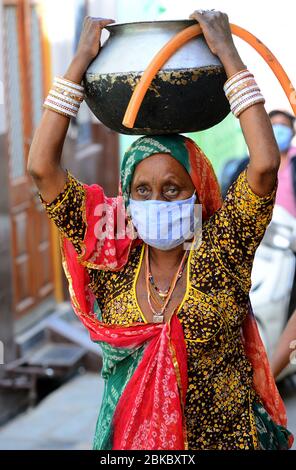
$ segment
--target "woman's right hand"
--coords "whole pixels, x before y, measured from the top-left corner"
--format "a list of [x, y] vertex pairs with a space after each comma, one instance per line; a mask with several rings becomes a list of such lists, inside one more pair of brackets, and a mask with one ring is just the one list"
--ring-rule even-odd
[[84, 61], [86, 68], [92, 60], [96, 57], [100, 50], [101, 46], [100, 42], [102, 30], [104, 27], [115, 22], [115, 20], [111, 19], [107, 19], [98, 17], [94, 17], [86, 16], [84, 19], [83, 26], [79, 42], [76, 53], [76, 57], [79, 57], [81, 61]]

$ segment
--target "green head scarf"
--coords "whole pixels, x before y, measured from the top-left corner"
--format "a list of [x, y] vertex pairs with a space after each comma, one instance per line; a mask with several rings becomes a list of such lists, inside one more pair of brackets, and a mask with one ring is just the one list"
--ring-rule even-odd
[[210, 162], [197, 145], [190, 139], [182, 135], [175, 134], [173, 135], [145, 136], [138, 139], [127, 149], [124, 155], [121, 166], [120, 180], [121, 192], [127, 207], [130, 197], [131, 185], [134, 172], [137, 165], [146, 158], [158, 153], [164, 153], [169, 154], [179, 162], [188, 172], [196, 189], [199, 200], [203, 207], [203, 220], [207, 219], [213, 213], [221, 206], [221, 196], [218, 182]]

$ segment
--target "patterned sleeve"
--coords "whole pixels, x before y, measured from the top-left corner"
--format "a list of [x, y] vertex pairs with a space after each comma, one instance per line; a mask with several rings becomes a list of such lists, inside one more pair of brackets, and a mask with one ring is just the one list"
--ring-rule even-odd
[[50, 219], [52, 219], [63, 236], [64, 236], [72, 242], [77, 252], [81, 254], [81, 242], [83, 241], [85, 230], [85, 223], [83, 219], [83, 207], [85, 196], [85, 190], [83, 185], [68, 172], [67, 173], [67, 179], [63, 191], [57, 196], [55, 200], [50, 203], [46, 203], [39, 192], [39, 197]]
[[271, 220], [275, 199], [277, 185], [269, 195], [262, 197], [255, 194], [249, 186], [247, 179], [247, 168], [239, 176], [229, 189], [223, 203], [222, 207], [214, 215], [211, 222], [211, 226], [212, 240], [217, 256], [219, 256], [226, 269], [235, 277], [242, 286], [245, 291], [249, 291], [251, 284], [251, 273], [255, 252], [263, 237], [266, 229]]

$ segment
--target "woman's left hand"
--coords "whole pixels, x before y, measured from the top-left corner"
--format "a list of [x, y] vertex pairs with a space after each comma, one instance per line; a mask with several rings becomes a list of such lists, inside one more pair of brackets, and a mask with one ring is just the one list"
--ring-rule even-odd
[[201, 27], [204, 36], [210, 50], [222, 60], [224, 56], [237, 52], [233, 40], [228, 17], [227, 14], [213, 10], [195, 10], [190, 16], [191, 19], [195, 19]]

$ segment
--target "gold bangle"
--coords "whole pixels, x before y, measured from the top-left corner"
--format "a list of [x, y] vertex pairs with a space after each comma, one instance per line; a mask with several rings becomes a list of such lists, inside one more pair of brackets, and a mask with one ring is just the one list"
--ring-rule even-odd
[[53, 84], [52, 89], [63, 95], [68, 96], [76, 101], [80, 103], [82, 102], [84, 98], [75, 94], [72, 93], [61, 86], [60, 86], [57, 84]]
[[230, 76], [224, 84], [224, 91], [225, 91], [234, 83], [240, 79], [239, 75], [243, 75], [242, 79], [243, 78], [246, 76], [246, 77], [249, 75], [253, 77], [253, 75], [248, 69], [244, 69]]
[[75, 107], [75, 108], [79, 109], [81, 102], [75, 101], [77, 100], [72, 99], [68, 96], [62, 94], [53, 89], [51, 89], [48, 95], [56, 99], [58, 99], [62, 101], [64, 101], [70, 105]]
[[54, 81], [60, 82], [61, 84], [65, 83], [64, 84], [69, 86], [78, 91], [82, 93], [84, 92], [84, 87], [80, 84], [76, 82], [70, 80], [60, 76], [58, 76], [54, 78]]
[[50, 90], [48, 97], [52, 97], [53, 99], [57, 99], [60, 101], [65, 102], [63, 103], [73, 106], [78, 112], [80, 105], [80, 103], [78, 102], [74, 102], [74, 103], [68, 100], [66, 96], [59, 93], [57, 97], [54, 93], [51, 93], [56, 90]]
[[251, 80], [246, 82], [240, 85], [238, 84], [231, 92], [227, 92], [226, 95], [228, 99], [232, 98], [232, 96], [236, 94], [238, 92], [250, 86], [255, 85], [253, 86], [257, 85], [256, 81], [253, 79]]
[[51, 107], [50, 105], [44, 103], [43, 106], [43, 108], [45, 108], [57, 113], [64, 116], [68, 118], [71, 118], [71, 116], [64, 112]]
[[234, 95], [231, 100], [230, 98], [229, 101], [230, 105], [232, 105], [237, 99], [241, 99], [242, 97], [251, 93], [256, 92], [260, 93], [261, 91], [257, 84], [256, 86], [252, 87], [252, 88], [245, 91], [238, 96]]

